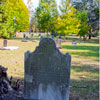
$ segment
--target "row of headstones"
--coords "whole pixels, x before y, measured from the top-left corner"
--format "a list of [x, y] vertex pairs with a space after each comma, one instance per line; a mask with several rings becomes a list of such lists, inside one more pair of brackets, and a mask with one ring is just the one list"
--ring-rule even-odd
[[[61, 45], [61, 36], [58, 37], [60, 38], [55, 40], [57, 47], [61, 49], [62, 48]], [[26, 39], [21, 41], [24, 42], [28, 42], [29, 41], [29, 37], [25, 35], [27, 34], [23, 33], [23, 38]], [[77, 43], [74, 39], [72, 42], [72, 46], [76, 46], [77, 44]], [[32, 40], [34, 36], [34, 34], [30, 34], [30, 39]], [[40, 40], [44, 38], [42, 37], [40, 33], [39, 36]], [[55, 36], [51, 35], [51, 38], [54, 39], [54, 37]], [[33, 41], [34, 43], [34, 40]], [[36, 40], [35, 39], [35, 41], [36, 41]]]
[[[27, 34], [23, 33], [23, 38], [27, 40], [29, 40], [29, 37], [25, 35]], [[33, 39], [34, 35], [35, 34], [30, 34], [30, 39]]]
[[[61, 43], [61, 39], [56, 39], [55, 42], [56, 42], [56, 46], [60, 49], [62, 48]], [[3, 47], [7, 47], [7, 39], [4, 39], [3, 43]], [[72, 43], [73, 46], [76, 46], [77, 44], [77, 42], [73, 40]], [[41, 37], [41, 39], [42, 39], [42, 38]]]

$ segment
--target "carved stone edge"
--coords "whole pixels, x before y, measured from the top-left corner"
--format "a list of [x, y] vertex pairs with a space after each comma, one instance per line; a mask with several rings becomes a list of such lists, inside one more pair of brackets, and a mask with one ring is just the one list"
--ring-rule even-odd
[[30, 52], [29, 50], [25, 52], [24, 57], [25, 61], [28, 59], [31, 53], [31, 50]]

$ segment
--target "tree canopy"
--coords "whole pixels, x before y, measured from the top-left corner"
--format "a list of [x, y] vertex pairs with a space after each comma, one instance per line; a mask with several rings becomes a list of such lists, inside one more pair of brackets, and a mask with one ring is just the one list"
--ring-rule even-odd
[[[30, 9], [27, 8], [24, 3], [23, 0], [1, 0], [0, 3], [0, 36], [8, 38], [12, 37], [12, 36], [15, 32], [16, 31], [25, 31], [29, 30], [29, 27], [30, 25], [31, 27], [31, 31], [33, 26], [34, 30], [36, 30], [36, 29], [40, 31], [54, 33], [52, 34], [58, 33], [64, 35], [75, 33], [76, 33], [81, 36], [89, 36], [93, 33], [98, 33], [99, 25], [98, 26], [99, 20], [99, 0], [61, 0], [59, 8], [59, 10], [58, 10], [56, 1], [54, 0], [40, 0], [39, 5], [36, 9], [35, 12], [32, 12], [31, 17], [34, 16], [32, 22], [29, 26], [29, 22], [29, 17], [30, 19], [29, 13]], [[32, 0], [28, 0], [30, 4], [30, 1]], [[30, 6], [29, 4], [29, 8]]]
[[51, 32], [55, 31], [55, 26], [56, 20], [58, 16], [57, 5], [55, 1], [56, 0], [52, 0], [48, 1], [42, 0], [41, 2], [40, 0], [39, 6], [36, 10], [36, 15], [38, 23], [38, 25], [37, 25], [39, 29], [45, 32]]
[[78, 16], [80, 20], [80, 28], [79, 26], [80, 31], [79, 31], [78, 35], [83, 36], [84, 41], [85, 40], [87, 35], [89, 34], [89, 30], [91, 27], [89, 23], [88, 22], [89, 20], [87, 15], [87, 11], [83, 10], [84, 11], [79, 11], [78, 14]]
[[83, 12], [84, 10], [87, 11], [87, 15], [89, 20], [88, 22], [91, 26], [90, 31], [89, 30], [90, 34], [90, 35], [94, 35], [92, 34], [97, 35], [99, 31], [99, 0], [78, 0], [80, 1], [76, 0], [78, 1], [73, 1], [72, 5], [79, 11]]
[[[6, 1], [4, 6], [1, 7], [3, 7], [2, 12], [3, 10], [2, 15], [2, 16], [4, 20], [1, 26], [1, 29], [0, 36], [9, 38], [13, 35], [15, 31], [27, 31], [29, 28], [29, 14], [28, 10], [23, 1], [24, 0], [8, 0]], [[14, 18], [16, 19], [13, 19]]]
[[78, 33], [79, 32], [80, 20], [78, 18], [77, 13], [75, 8], [71, 6], [71, 1], [69, 0], [63, 1], [65, 0], [63, 0], [61, 4], [60, 8], [62, 15], [58, 18], [57, 22], [58, 22], [56, 26], [57, 28], [57, 32], [60, 34], [66, 35], [74, 33]]

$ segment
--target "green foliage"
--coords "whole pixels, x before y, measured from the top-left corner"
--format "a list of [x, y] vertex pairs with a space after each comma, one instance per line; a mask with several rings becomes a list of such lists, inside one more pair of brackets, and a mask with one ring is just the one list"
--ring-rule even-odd
[[80, 11], [82, 12], [78, 12], [79, 19], [81, 20], [81, 24], [79, 28], [80, 28], [79, 35], [84, 37], [89, 34], [90, 25], [88, 23], [89, 20], [88, 19], [87, 12], [85, 11]]
[[59, 7], [62, 14], [66, 14], [69, 10], [71, 7], [70, 5], [72, 0], [61, 0], [61, 5]]
[[7, 24], [6, 26], [4, 22], [1, 26], [0, 24], [0, 31], [1, 29], [0, 33], [0, 37], [9, 38], [11, 38], [12, 34], [13, 33], [14, 33], [13, 27], [8, 27]]
[[73, 5], [78, 11], [82, 11], [86, 10], [88, 15], [89, 20], [88, 23], [91, 24], [90, 35], [97, 35], [99, 30], [99, 0], [81, 0], [77, 1], [79, 0], [75, 1], [76, 0], [73, 1]]
[[56, 20], [58, 16], [57, 7], [55, 0], [51, 0], [47, 2], [48, 1], [43, 0], [41, 1], [40, 2], [39, 6], [36, 10], [36, 15], [38, 23], [38, 25], [37, 25], [39, 29], [45, 32], [51, 32], [55, 31], [55, 26]]
[[50, 4], [49, 2], [50, 8], [50, 14], [51, 12], [50, 16], [51, 14], [51, 19], [49, 23], [49, 26], [50, 32], [55, 33], [56, 33], [57, 30], [56, 29], [57, 19], [59, 15], [58, 12], [57, 8], [57, 4], [56, 4], [55, 0], [50, 0]]
[[[15, 32], [16, 31], [27, 31], [29, 28], [29, 14], [28, 10], [23, 1], [24, 0], [9, 0], [4, 3], [6, 4], [2, 6], [2, 14], [3, 18], [2, 20], [3, 22], [1, 23], [4, 23], [0, 25], [1, 29], [0, 34], [0, 36], [8, 38], [11, 38], [12, 36]], [[15, 17], [15, 20], [13, 20], [13, 17]], [[14, 28], [13, 26], [14, 24]]]
[[68, 1], [66, 3], [66, 1], [61, 4], [65, 3], [64, 4], [63, 6], [62, 4], [62, 8], [60, 5], [60, 7], [62, 14], [60, 17], [61, 18], [58, 18], [57, 22], [58, 22], [56, 26], [57, 30], [58, 33], [61, 34], [66, 35], [74, 33], [78, 33], [79, 31], [80, 21], [77, 16], [76, 11], [76, 9], [74, 7], [70, 6], [70, 0]]
[[0, 37], [8, 37], [7, 31], [6, 28], [6, 24], [3, 22], [5, 21], [4, 14], [4, 9], [7, 1], [5, 0], [1, 0], [0, 3]]
[[[5, 11], [5, 17], [7, 18], [7, 22], [10, 26], [12, 24], [13, 26], [13, 17], [15, 17], [15, 29], [18, 31], [24, 31], [28, 30], [29, 26], [29, 14], [28, 10], [25, 5], [23, 1], [21, 0], [16, 0], [18, 1], [14, 0], [9, 0], [7, 3]], [[8, 14], [9, 12], [9, 16]]]
[[48, 31], [48, 26], [51, 15], [50, 17], [50, 10], [48, 6], [48, 3], [44, 2], [46, 1], [41, 1], [39, 7], [38, 7], [36, 12], [36, 16], [38, 20], [38, 27], [39, 29], [44, 31]]

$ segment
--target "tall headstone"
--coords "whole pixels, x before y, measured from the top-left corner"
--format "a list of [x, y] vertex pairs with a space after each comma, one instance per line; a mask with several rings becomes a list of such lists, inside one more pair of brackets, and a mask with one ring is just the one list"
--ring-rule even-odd
[[62, 54], [56, 46], [55, 41], [53, 39], [49, 38], [44, 38], [40, 41], [39, 45], [34, 52], [27, 51], [25, 54], [25, 74], [24, 85], [25, 83], [24, 92], [24, 99], [27, 100], [69, 100], [69, 91], [70, 75], [71, 57], [69, 54], [70, 53]]
[[31, 40], [32, 40], [34, 36], [33, 32], [32, 34], [31, 32], [31, 38], [30, 36]]
[[57, 48], [61, 49], [62, 48], [61, 43], [61, 39], [56, 39], [56, 44]]
[[7, 39], [4, 39], [3, 43], [3, 47], [7, 47]]
[[26, 34], [24, 32], [23, 34], [23, 38], [26, 38]]

